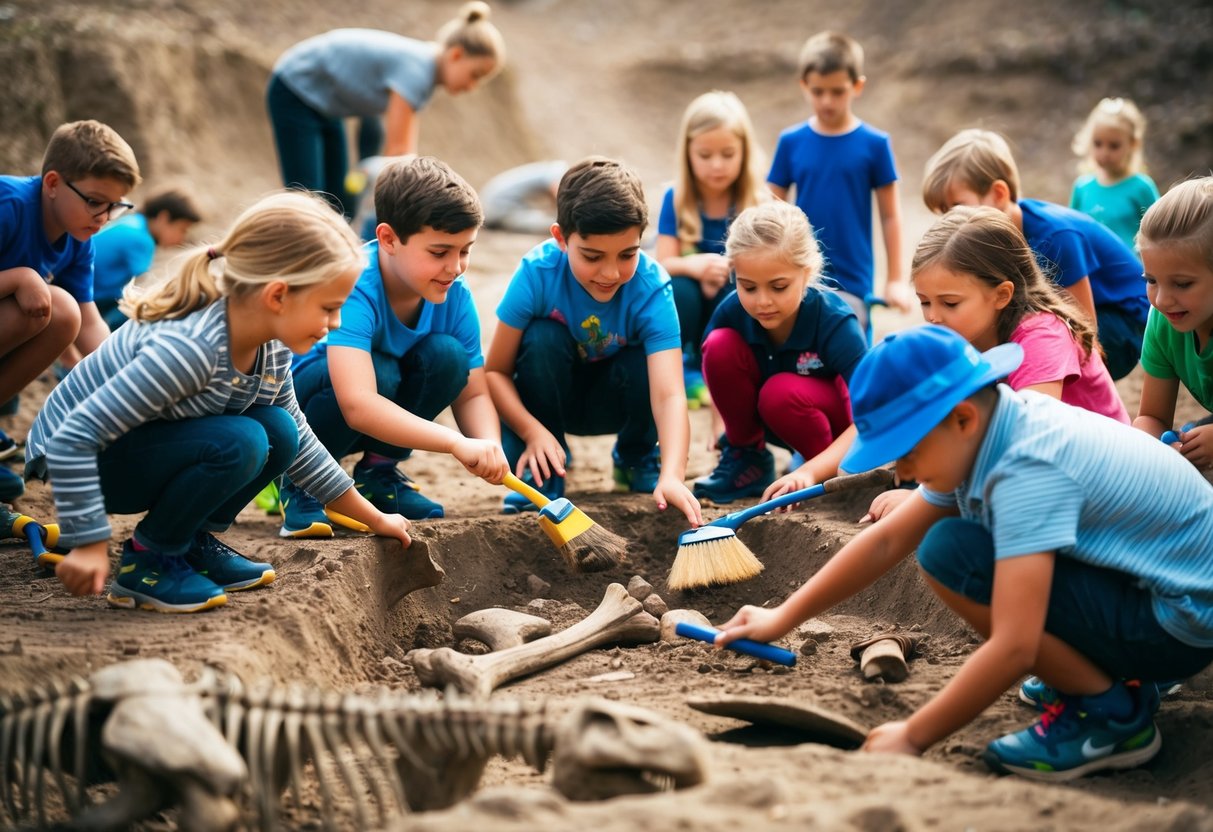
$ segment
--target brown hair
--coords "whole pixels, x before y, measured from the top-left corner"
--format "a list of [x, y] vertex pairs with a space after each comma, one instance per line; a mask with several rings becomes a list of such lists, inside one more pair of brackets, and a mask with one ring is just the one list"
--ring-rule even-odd
[[403, 242], [426, 227], [452, 234], [479, 227], [484, 219], [479, 197], [469, 184], [444, 162], [430, 156], [409, 156], [387, 163], [377, 176], [374, 193], [374, 204], [378, 221], [387, 223]]
[[936, 213], [944, 213], [951, 207], [947, 203], [947, 191], [953, 184], [967, 187], [980, 196], [987, 194], [995, 182], [1001, 180], [1008, 185], [1010, 200], [1018, 200], [1020, 188], [1018, 169], [1006, 139], [995, 132], [974, 128], [960, 131], [945, 143], [926, 163], [923, 180], [923, 198], [928, 208]]
[[1008, 280], [1014, 287], [1010, 303], [998, 314], [997, 329], [999, 341], [1006, 344], [1025, 315], [1041, 312], [1053, 314], [1064, 322], [1084, 352], [1084, 362], [1098, 346], [1095, 329], [1078, 307], [1044, 276], [1032, 251], [1022, 233], [1005, 213], [991, 207], [956, 206], [938, 219], [922, 238], [912, 259], [910, 280], [928, 266], [937, 265], [953, 273], [969, 275], [993, 288]]
[[1208, 268], [1213, 269], [1213, 176], [1204, 176], [1175, 185], [1148, 209], [1142, 219], [1137, 236], [1138, 248], [1167, 245], [1187, 249], [1202, 259]]
[[462, 6], [457, 17], [444, 24], [437, 33], [436, 39], [444, 51], [456, 47], [461, 48], [468, 56], [493, 58], [498, 69], [505, 63], [505, 51], [504, 40], [498, 29], [489, 22], [490, 6], [481, 0], [472, 0]]
[[846, 71], [852, 82], [856, 83], [863, 77], [864, 53], [859, 43], [845, 34], [828, 31], [824, 31], [811, 36], [802, 47], [798, 62], [800, 74], [799, 78], [803, 81], [811, 71], [823, 75], [828, 75], [838, 71]]
[[134, 152], [126, 141], [109, 126], [94, 120], [84, 120], [62, 124], [54, 131], [48, 143], [42, 162], [42, 177], [53, 170], [67, 180], [77, 180], [90, 177], [111, 179], [125, 184], [129, 191], [142, 181]]
[[648, 219], [648, 211], [641, 182], [636, 174], [620, 162], [601, 156], [591, 156], [571, 166], [562, 177], [557, 190], [557, 222], [565, 238], [576, 232], [583, 237], [598, 234], [615, 234], [636, 226], [643, 234]]
[[192, 223], [200, 222], [202, 218], [192, 195], [189, 191], [182, 187], [166, 187], [154, 191], [145, 199], [141, 211], [146, 217], [153, 218], [167, 211], [170, 221], [187, 220]]

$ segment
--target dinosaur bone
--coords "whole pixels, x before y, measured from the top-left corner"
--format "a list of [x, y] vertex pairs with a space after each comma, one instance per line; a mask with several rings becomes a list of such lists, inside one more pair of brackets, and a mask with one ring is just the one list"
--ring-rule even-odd
[[851, 646], [851, 655], [858, 660], [865, 679], [871, 680], [879, 677], [888, 682], [901, 682], [907, 678], [909, 671], [907, 660], [915, 654], [921, 638], [918, 634], [898, 633], [884, 633], [857, 643]]
[[448, 648], [432, 650], [415, 650], [410, 653], [418, 679], [425, 685], [435, 687], [452, 685], [469, 695], [487, 697], [495, 689], [506, 682], [552, 666], [596, 647], [618, 642], [643, 643], [657, 641], [661, 626], [655, 617], [643, 612], [640, 602], [630, 596], [622, 585], [613, 582], [608, 587], [598, 608], [583, 620], [558, 633], [506, 650], [478, 656], [469, 656]]
[[539, 617], [503, 608], [493, 608], [476, 611], [462, 617], [452, 626], [455, 638], [471, 638], [486, 644], [494, 652], [518, 646], [551, 634], [551, 622]]

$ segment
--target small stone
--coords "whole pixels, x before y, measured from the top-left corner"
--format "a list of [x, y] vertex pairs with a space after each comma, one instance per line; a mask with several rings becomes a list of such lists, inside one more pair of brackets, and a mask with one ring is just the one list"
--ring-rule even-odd
[[799, 649], [800, 653], [807, 656], [811, 656], [816, 654], [818, 650], [818, 643], [811, 638], [805, 640], [801, 645]]
[[705, 662], [698, 665], [697, 672], [704, 674], [712, 672], [712, 666]]
[[860, 700], [865, 707], [874, 707], [881, 703], [881, 696], [878, 686], [874, 685], [865, 685], [861, 690], [859, 696]]
[[343, 564], [338, 560], [333, 559], [325, 561], [324, 566], [329, 573], [335, 573], [341, 571], [343, 568]]
[[781, 665], [777, 665], [770, 668], [770, 673], [774, 675], [785, 675], [791, 673], [791, 668], [787, 666]]
[[815, 618], [807, 621], [798, 628], [797, 632], [802, 636], [813, 640], [819, 643], [823, 643], [832, 640], [835, 632], [833, 626], [819, 619]]
[[657, 594], [650, 594], [642, 600], [642, 606], [643, 610], [658, 619], [665, 615], [669, 610], [668, 606], [664, 600]]
[[461, 598], [460, 596], [456, 596], [449, 599], [449, 603], [456, 604], [461, 602]]
[[629, 581], [627, 587], [628, 594], [635, 599], [642, 602], [654, 592], [653, 586], [639, 575], [635, 575]]
[[321, 587], [318, 586], [313, 589], [313, 596], [318, 599], [322, 599], [325, 597], [325, 593]]
[[533, 574], [529, 574], [527, 578], [527, 583], [528, 591], [533, 598], [540, 598], [545, 597], [551, 588], [551, 584], [539, 577]]
[[622, 657], [617, 657], [610, 659], [609, 666], [613, 669], [620, 669], [623, 665], [623, 661]]

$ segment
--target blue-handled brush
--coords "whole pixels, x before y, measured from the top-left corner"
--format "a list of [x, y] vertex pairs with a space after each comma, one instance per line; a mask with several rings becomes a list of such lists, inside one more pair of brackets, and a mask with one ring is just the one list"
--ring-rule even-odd
[[667, 588], [678, 590], [739, 582], [754, 577], [762, 571], [763, 565], [736, 535], [736, 530], [745, 522], [776, 509], [827, 494], [850, 489], [892, 484], [893, 472], [888, 469], [874, 469], [865, 473], [835, 477], [808, 488], [795, 491], [720, 518], [698, 528], [683, 532], [678, 538], [678, 551], [667, 579]]
[[[795, 654], [785, 649], [763, 642], [746, 639], [736, 639], [724, 647], [740, 653], [787, 666], [793, 666], [797, 660]], [[702, 627], [686, 622], [677, 622], [675, 629], [676, 634], [682, 636], [713, 644], [717, 635], [722, 631], [716, 629]]]

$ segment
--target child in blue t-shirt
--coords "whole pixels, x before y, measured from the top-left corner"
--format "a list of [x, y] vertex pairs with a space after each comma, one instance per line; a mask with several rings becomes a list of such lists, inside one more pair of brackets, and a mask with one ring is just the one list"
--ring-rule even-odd
[[[703, 368], [712, 399], [724, 423], [725, 433], [719, 440], [721, 458], [714, 472], [694, 482], [693, 494], [722, 504], [744, 497], [769, 496], [807, 486], [836, 475], [838, 463], [853, 437], [847, 382], [866, 349], [866, 339], [853, 312], [838, 292], [815, 285], [823, 261], [809, 224], [800, 210], [784, 202], [772, 202], [745, 210], [734, 221], [726, 244], [737, 290], [722, 302], [708, 325], [703, 344]], [[791, 474], [775, 484], [774, 458], [765, 444], [769, 441], [794, 450], [806, 460]]]
[[953, 136], [928, 160], [924, 174], [923, 195], [928, 208], [942, 214], [959, 204], [992, 206], [1006, 213], [1023, 233], [1046, 274], [1062, 287], [1098, 326], [1098, 336], [1105, 353], [1107, 369], [1115, 380], [1129, 374], [1139, 359], [1149, 305], [1141, 276], [1141, 264], [1134, 252], [1103, 225], [1083, 213], [1041, 200], [1020, 198], [1018, 169], [1006, 140], [995, 132], [970, 128]]
[[[93, 236], [111, 220], [133, 207], [123, 199], [141, 180], [138, 165], [131, 147], [109, 126], [90, 120], [64, 124], [55, 130], [44, 154], [41, 176], [0, 176], [0, 403], [7, 402], [44, 371], [75, 341], [86, 354], [97, 348], [109, 333], [93, 301]], [[20, 477], [0, 465], [0, 501], [11, 501], [25, 491]], [[0, 459], [17, 454], [17, 443], [0, 430]]]
[[[698, 503], [683, 483], [690, 433], [682, 375], [680, 334], [668, 274], [639, 248], [648, 213], [639, 177], [616, 161], [592, 156], [569, 168], [557, 191], [557, 222], [551, 228], [553, 238], [528, 252], [515, 273], [497, 310], [499, 319], [486, 363], [490, 389], [505, 426], [503, 432], [507, 455], [516, 472], [553, 498], [563, 495], [567, 449], [565, 435], [619, 434], [612, 454], [617, 489], [652, 493], [660, 509], [673, 504], [695, 525], [703, 522]], [[512, 494], [506, 497], [505, 513], [533, 508], [529, 501]]]
[[910, 310], [911, 296], [901, 268], [901, 224], [896, 169], [888, 135], [861, 121], [852, 111], [853, 101], [861, 95], [865, 85], [862, 47], [847, 35], [822, 31], [807, 40], [800, 54], [800, 84], [815, 113], [807, 122], [789, 128], [780, 135], [768, 179], [772, 191], [779, 199], [787, 199], [790, 187], [795, 186], [795, 204], [804, 211], [814, 230], [826, 261], [826, 276], [834, 281], [871, 337], [865, 298], [872, 294], [874, 280], [871, 202], [875, 193], [887, 261], [885, 300], [903, 312]]
[[[293, 370], [299, 404], [320, 441], [336, 459], [358, 450], [364, 454], [352, 471], [358, 491], [380, 510], [419, 520], [444, 516], [443, 506], [425, 497], [397, 465], [417, 449], [451, 454], [472, 473], [498, 485], [509, 470], [501, 446], [499, 423], [485, 380], [478, 316], [463, 277], [482, 219], [479, 201], [470, 186], [444, 163], [430, 157], [409, 157], [388, 163], [376, 181], [377, 240], [367, 245], [370, 262], [343, 308], [341, 326], [297, 362]], [[283, 537], [328, 537], [344, 518], [326, 513], [321, 504], [287, 481], [282, 487]], [[433, 419], [450, 405], [459, 431], [435, 423]]]
[[991, 741], [982, 757], [993, 769], [1042, 780], [1064, 781], [1101, 770], [1131, 768], [1152, 759], [1162, 744], [1153, 716], [1159, 702], [1156, 681], [1189, 677], [1213, 663], [1213, 492], [1195, 470], [1169, 449], [1140, 431], [1034, 391], [1014, 391], [996, 381], [1009, 375], [1023, 358], [1019, 344], [1006, 343], [980, 354], [961, 334], [937, 325], [889, 335], [860, 361], [850, 384], [858, 435], [840, 467], [854, 473], [895, 461], [899, 477], [922, 484], [915, 494], [878, 524], [857, 535], [785, 602], [774, 608], [745, 606], [722, 627], [721, 646], [739, 637], [769, 642], [871, 584], [914, 550], [928, 586], [985, 640], [937, 695], [905, 719], [880, 725], [869, 733], [864, 750], [917, 755], [977, 718], [1029, 671], [1048, 684], [1021, 687], [1021, 696], [1043, 713], [1034, 725]]

